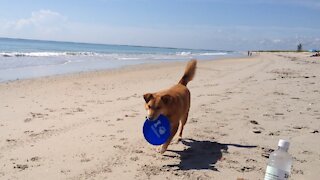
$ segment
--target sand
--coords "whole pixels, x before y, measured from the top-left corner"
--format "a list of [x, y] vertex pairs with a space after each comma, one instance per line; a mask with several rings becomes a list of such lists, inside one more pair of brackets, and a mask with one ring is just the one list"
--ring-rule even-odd
[[142, 65], [113, 70], [16, 81], [0, 84], [0, 179], [177, 179], [263, 179], [269, 153], [277, 147], [277, 142], [281, 137], [291, 141], [290, 151], [294, 159], [291, 179], [318, 179], [320, 163], [320, 97], [320, 58], [310, 58], [308, 53], [261, 53], [248, 58], [240, 58], [209, 61], [199, 61], [196, 76], [188, 85], [192, 95], [191, 106], [188, 122], [185, 127], [184, 140], [170, 145], [169, 150], [162, 155], [156, 152], [158, 147], [148, 144], [142, 135], [142, 127], [145, 117], [143, 94], [164, 89], [178, 82], [184, 70], [186, 63], [182, 62]]

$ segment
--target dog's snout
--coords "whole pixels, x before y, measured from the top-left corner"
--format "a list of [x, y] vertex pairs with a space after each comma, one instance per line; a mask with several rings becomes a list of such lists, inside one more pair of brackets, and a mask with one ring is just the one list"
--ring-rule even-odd
[[153, 121], [157, 119], [158, 117], [159, 116], [152, 115], [148, 115], [146, 118], [151, 121]]
[[145, 117], [149, 120], [151, 120], [151, 121], [155, 119], [155, 118], [151, 116], [150, 116]]

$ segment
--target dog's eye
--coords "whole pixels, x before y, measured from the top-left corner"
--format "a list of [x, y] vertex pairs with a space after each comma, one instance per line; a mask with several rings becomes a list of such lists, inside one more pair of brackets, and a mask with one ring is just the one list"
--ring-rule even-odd
[[149, 108], [151, 109], [151, 106], [149, 104], [148, 107]]

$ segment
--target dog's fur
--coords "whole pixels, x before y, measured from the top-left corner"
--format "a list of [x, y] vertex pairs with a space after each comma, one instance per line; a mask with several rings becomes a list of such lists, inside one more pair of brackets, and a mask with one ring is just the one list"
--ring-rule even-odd
[[197, 61], [195, 60], [190, 60], [187, 65], [184, 74], [180, 80], [179, 83], [168, 89], [154, 93], [147, 93], [143, 95], [145, 102], [145, 107], [147, 111], [148, 117], [150, 120], [154, 120], [158, 118], [160, 114], [165, 115], [169, 119], [171, 127], [171, 134], [169, 138], [166, 143], [162, 145], [160, 153], [164, 153], [167, 150], [168, 146], [175, 135], [180, 125], [179, 141], [182, 137], [183, 129], [187, 121], [190, 104], [190, 92], [186, 86], [188, 82], [192, 80], [195, 74]]

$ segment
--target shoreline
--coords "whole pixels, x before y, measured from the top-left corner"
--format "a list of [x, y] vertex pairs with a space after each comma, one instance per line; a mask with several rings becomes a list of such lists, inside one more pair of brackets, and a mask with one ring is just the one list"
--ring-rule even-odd
[[317, 169], [320, 165], [320, 144], [318, 143], [320, 126], [320, 102], [319, 98], [320, 92], [320, 58], [311, 58], [305, 53], [300, 54], [284, 53], [261, 53], [251, 57], [204, 61], [199, 61], [195, 79], [188, 84], [191, 95], [191, 107], [182, 142], [172, 144], [164, 155], [157, 153], [157, 147], [149, 145], [143, 138], [142, 130], [145, 114], [143, 94], [167, 88], [176, 83], [182, 77], [186, 62], [135, 65], [114, 70], [87, 72], [68, 75], [62, 75], [0, 83], [0, 112], [2, 116], [0, 123], [0, 179], [37, 179], [45, 177], [49, 179], [169, 179], [183, 178], [188, 179], [223, 179], [227, 177], [231, 179], [263, 179], [266, 166], [268, 154], [275, 149], [279, 138], [289, 139], [291, 144], [289, 152], [294, 158], [291, 179], [314, 179], [318, 177]]
[[[24, 78], [12, 80], [6, 80], [0, 81], [0, 84], [7, 83], [11, 83], [15, 82], [33, 80], [51, 78], [61, 78], [69, 76], [85, 76], [85, 74], [98, 73], [102, 73], [111, 71], [119, 71], [126, 70], [135, 69], [135, 67], [139, 68], [141, 66], [151, 67], [156, 66], [162, 66], [166, 64], [169, 64], [184, 63], [188, 61], [187, 59], [185, 60], [179, 60], [165, 61], [145, 62], [136, 64], [132, 64], [124, 65], [117, 67], [113, 67], [104, 69], [92, 70], [75, 72], [56, 74], [43, 76], [27, 78]], [[241, 59], [247, 57], [244, 55], [234, 55], [230, 57], [216, 57], [216, 59], [200, 60], [198, 61], [217, 61], [224, 60], [237, 59]]]
[[[25, 40], [15, 39], [0, 39], [0, 42], [3, 46], [0, 53], [0, 81], [3, 82], [10, 80], [35, 78], [40, 77], [64, 74], [68, 74], [118, 68], [129, 65], [134, 65], [144, 63], [153, 63], [169, 61], [184, 61], [187, 59], [195, 58], [200, 60], [205, 59], [209, 59], [211, 60], [219, 58], [238, 56], [241, 56], [240, 52], [197, 49], [172, 48], [158, 47], [157, 48], [144, 46], [123, 46], [113, 45], [77, 43], [42, 41]], [[26, 49], [21, 47], [30, 47]]]

